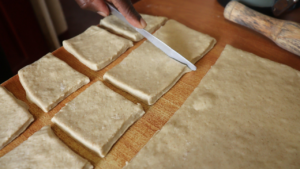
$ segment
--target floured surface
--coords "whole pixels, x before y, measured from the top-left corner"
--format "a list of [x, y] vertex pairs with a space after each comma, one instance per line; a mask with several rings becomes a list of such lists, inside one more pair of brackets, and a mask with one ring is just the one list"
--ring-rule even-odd
[[35, 133], [29, 138], [16, 148], [0, 158], [0, 168], [7, 169], [28, 169], [26, 168], [35, 169], [48, 168], [63, 169], [67, 168], [78, 169], [92, 169], [93, 167], [89, 162], [78, 155], [74, 152], [58, 138], [53, 132], [49, 126], [45, 126], [39, 131]]
[[109, 64], [125, 52], [128, 48], [133, 46], [133, 44], [130, 40], [114, 35], [103, 29], [96, 26], [90, 26], [86, 31], [79, 35], [75, 37], [68, 40], [63, 41], [63, 45], [66, 50], [72, 54], [81, 62], [91, 69], [97, 71], [103, 68]]
[[113, 145], [122, 135], [127, 129], [130, 126], [144, 114], [144, 112], [140, 104], [135, 104], [116, 93], [107, 87], [101, 82], [97, 81], [88, 88], [77, 97], [66, 105], [60, 112], [53, 117], [52, 121], [74, 138], [91, 150], [97, 153], [99, 156], [104, 157]]
[[0, 150], [14, 139], [20, 135], [31, 123], [34, 119], [32, 115], [30, 114], [28, 110], [28, 106], [23, 102], [17, 99], [8, 91], [4, 88], [5, 87], [0, 86], [0, 137]]
[[90, 81], [88, 77], [78, 72], [72, 68], [67, 64], [61, 60], [57, 58], [50, 53], [49, 53], [37, 61], [19, 70], [18, 74], [22, 85], [26, 92], [27, 99], [35, 104], [39, 107], [45, 112], [47, 112], [57, 105], [61, 101], [69, 95]]
[[[109, 81], [113, 84], [138, 98], [144, 102], [150, 105], [154, 103], [165, 93], [181, 78], [183, 74], [190, 71], [186, 66], [170, 58], [159, 49], [146, 40], [143, 44], [129, 54], [121, 63], [110, 70], [104, 75], [104, 79]], [[195, 63], [214, 46], [216, 40], [209, 36], [193, 30], [174, 20], [169, 20], [166, 24], [154, 34], [158, 38], [177, 51], [192, 62]]]
[[182, 106], [167, 123], [146, 145], [132, 160], [125, 169], [165, 168], [226, 168], [230, 169], [237, 168], [287, 168], [296, 169], [300, 167], [300, 97], [300, 72], [293, 69], [287, 66], [270, 61], [249, 53], [227, 46], [216, 63], [202, 80], [198, 86]]
[[[136, 42], [139, 41], [144, 38], [143, 36], [131, 27], [125, 23], [123, 22], [115, 16], [114, 15], [110, 15], [110, 16], [104, 18], [100, 20], [100, 25], [112, 31], [129, 39]], [[142, 18], [144, 19], [147, 24], [147, 25], [144, 29], [149, 32], [152, 33], [157, 29], [164, 24], [167, 19], [166, 17], [156, 16], [141, 14]]]

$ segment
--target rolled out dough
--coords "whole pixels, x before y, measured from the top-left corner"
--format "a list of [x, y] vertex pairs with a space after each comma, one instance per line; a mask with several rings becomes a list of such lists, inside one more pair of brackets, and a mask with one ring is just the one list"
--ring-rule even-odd
[[[142, 35], [122, 21], [115, 16], [113, 15], [109, 15], [111, 16], [106, 17], [100, 21], [100, 25], [106, 28], [115, 33], [123, 36], [131, 40], [136, 42], [141, 40], [144, 37]], [[166, 17], [157, 16], [153, 16], [144, 14], [141, 14], [142, 18], [146, 21], [147, 25], [144, 29], [151, 33], [152, 33], [157, 29], [164, 24], [167, 19]]]
[[107, 87], [101, 82], [97, 81], [88, 88], [77, 97], [66, 105], [63, 109], [52, 118], [52, 122], [56, 123], [57, 125], [75, 139], [91, 150], [95, 152], [102, 157], [106, 155], [113, 145], [134, 122], [142, 116], [144, 112], [140, 104], [136, 105], [122, 96], [116, 93]]
[[39, 107], [45, 112], [47, 112], [53, 108], [61, 101], [69, 95], [90, 81], [88, 77], [78, 72], [72, 68], [67, 64], [54, 56], [50, 53], [49, 53], [32, 64], [25, 67], [19, 70], [18, 74], [22, 85], [26, 92], [27, 99], [35, 104]]
[[[186, 66], [170, 58], [159, 49], [146, 40], [143, 44], [129, 54], [121, 63], [110, 70], [104, 75], [104, 79], [107, 80], [116, 86], [140, 99], [147, 104], [152, 105], [178, 81], [185, 73], [191, 71]], [[216, 42], [214, 38], [191, 29], [174, 20], [169, 20], [165, 25], [157, 31], [154, 35], [175, 50], [181, 54], [193, 63], [197, 62], [201, 58], [213, 47]]]
[[255, 55], [232, 47], [227, 45], [214, 66], [209, 71], [202, 80], [198, 86], [182, 106], [171, 118], [166, 124], [146, 145], [131, 161], [124, 169], [142, 169], [195, 168], [250, 169], [271, 169], [283, 168], [296, 169], [300, 168], [300, 87], [300, 72], [289, 67], [275, 62], [258, 57]]
[[34, 120], [33, 116], [29, 113], [28, 108], [28, 107], [25, 103], [20, 100], [16, 99], [13, 95], [13, 94], [6, 90], [4, 87], [0, 86], [0, 140], [0, 150], [3, 148], [22, 133]]
[[93, 169], [93, 166], [89, 162], [78, 155], [74, 152], [58, 138], [53, 132], [49, 126], [45, 126], [39, 131], [35, 133], [20, 145], [0, 158], [0, 168], [7, 169], [40, 169], [44, 168], [51, 169], [64, 169], [68, 168], [73, 169]]
[[97, 71], [103, 68], [109, 64], [117, 58], [126, 51], [129, 47], [133, 46], [132, 41], [126, 39], [112, 34], [107, 31], [96, 26], [92, 26], [81, 34], [75, 37], [68, 40], [63, 41], [63, 45], [66, 50], [75, 56], [78, 60], [91, 69]]

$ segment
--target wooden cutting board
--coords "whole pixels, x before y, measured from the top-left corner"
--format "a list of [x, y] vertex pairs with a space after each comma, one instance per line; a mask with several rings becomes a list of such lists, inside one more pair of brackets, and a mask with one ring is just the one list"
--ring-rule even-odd
[[[146, 114], [129, 129], [119, 140], [114, 146], [108, 155], [103, 159], [87, 149], [80, 144], [69, 137], [56, 126], [51, 123], [51, 119], [65, 104], [73, 99], [80, 93], [97, 80], [103, 81], [103, 77], [104, 73], [122, 61], [129, 53], [140, 45], [143, 41], [136, 43], [134, 47], [130, 49], [114, 62], [102, 70], [97, 72], [91, 70], [82, 64], [73, 56], [66, 51], [63, 47], [53, 52], [53, 54], [70, 65], [73, 68], [89, 77], [92, 81], [90, 83], [69, 96], [48, 113], [45, 113], [34, 104], [28, 102], [26, 98], [25, 92], [19, 81], [18, 74], [2, 84], [18, 98], [26, 102], [30, 106], [30, 111], [36, 120], [30, 125], [28, 129], [10, 144], [0, 151], [0, 157], [4, 155], [19, 145], [34, 133], [46, 125], [51, 125], [58, 137], [76, 152], [93, 163], [96, 169], [121, 168], [124, 166], [126, 161], [130, 161], [149, 140], [156, 131], [160, 130], [172, 115], [177, 111], [201, 80], [220, 55], [226, 44], [229, 44], [240, 49], [251, 52], [257, 55], [289, 66], [300, 71], [300, 58], [282, 49], [266, 38], [248, 29], [230, 22], [224, 19], [223, 14], [224, 8], [218, 4], [216, 0], [158, 0], [143, 0], [135, 4], [136, 9], [141, 13], [164, 16], [178, 21], [191, 28], [216, 38], [217, 44], [206, 56], [196, 63], [197, 71], [188, 73], [182, 77], [176, 85], [152, 106], [142, 104]], [[135, 103], [140, 102], [131, 95], [116, 88], [110, 84], [105, 82], [106, 85]]]

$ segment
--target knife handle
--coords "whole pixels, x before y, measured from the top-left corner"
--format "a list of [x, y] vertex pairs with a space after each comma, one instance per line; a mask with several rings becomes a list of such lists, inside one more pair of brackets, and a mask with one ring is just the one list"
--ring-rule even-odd
[[269, 38], [282, 48], [299, 56], [300, 56], [300, 24], [294, 22], [276, 19], [265, 15], [255, 11], [236, 1], [230, 1], [225, 8], [224, 13], [224, 17], [229, 20], [249, 28], [258, 32], [264, 35]]

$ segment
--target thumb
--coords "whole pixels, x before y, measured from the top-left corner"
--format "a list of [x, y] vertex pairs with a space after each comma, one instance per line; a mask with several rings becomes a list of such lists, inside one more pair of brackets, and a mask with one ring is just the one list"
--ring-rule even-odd
[[143, 28], [147, 25], [145, 21], [141, 16], [135, 9], [132, 4], [130, 0], [111, 0], [114, 5], [123, 15], [129, 23], [135, 27], [139, 28]]

